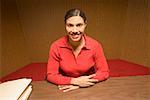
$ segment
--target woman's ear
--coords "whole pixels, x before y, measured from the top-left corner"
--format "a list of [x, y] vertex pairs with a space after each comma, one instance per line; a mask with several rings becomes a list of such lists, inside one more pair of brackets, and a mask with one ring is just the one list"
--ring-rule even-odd
[[87, 25], [87, 21], [85, 21], [85, 28]]
[[83, 22], [86, 24], [87, 24], [87, 21]]

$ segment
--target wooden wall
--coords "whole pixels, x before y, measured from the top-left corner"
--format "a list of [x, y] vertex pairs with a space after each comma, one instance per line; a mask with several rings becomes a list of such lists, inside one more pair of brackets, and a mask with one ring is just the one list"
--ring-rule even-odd
[[123, 59], [129, 61], [149, 67], [150, 67], [150, 45], [149, 47], [150, 39], [150, 1], [148, 0], [2, 0], [2, 17], [3, 21], [2, 26], [3, 24], [2, 31], [3, 29], [2, 40], [2, 58], [3, 76], [23, 66], [32, 62], [47, 62], [49, 48], [51, 43], [55, 40], [62, 36], [66, 34], [64, 24], [64, 15], [67, 10], [71, 8], [80, 8], [86, 13], [88, 21], [88, 25], [86, 31], [87, 34], [101, 42], [103, 46], [105, 54], [108, 59]]
[[1, 29], [1, 0], [0, 3], [0, 76], [2, 76], [2, 58], [1, 60], [2, 56], [1, 58], [2, 54], [1, 56], [2, 52], [2, 47], [1, 44], [2, 44], [1, 40], [2, 42], [1, 33], [2, 35], [1, 31], [2, 27]]
[[1, 58], [2, 56], [2, 69], [1, 76], [3, 76], [16, 70], [32, 62], [31, 61], [30, 59], [29, 61], [30, 55], [28, 54], [28, 50], [25, 38], [24, 37], [24, 32], [22, 30], [21, 24], [19, 18], [19, 16], [17, 10], [17, 6], [15, 0], [2, 0], [2, 17], [1, 15], [2, 21], [2, 53]]

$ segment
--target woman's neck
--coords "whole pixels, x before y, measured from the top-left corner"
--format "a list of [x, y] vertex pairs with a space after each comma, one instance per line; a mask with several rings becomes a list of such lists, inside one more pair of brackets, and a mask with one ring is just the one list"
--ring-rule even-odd
[[83, 45], [84, 41], [84, 37], [82, 35], [82, 37], [79, 41], [75, 42], [70, 39], [69, 38], [69, 42], [73, 49], [75, 50], [82, 45]]

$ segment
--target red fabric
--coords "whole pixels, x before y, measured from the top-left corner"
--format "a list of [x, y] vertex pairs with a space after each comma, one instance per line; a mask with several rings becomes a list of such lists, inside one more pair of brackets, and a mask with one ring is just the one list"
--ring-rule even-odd
[[0, 80], [3, 82], [9, 80], [17, 79], [22, 78], [30, 78], [34, 81], [39, 81], [47, 79], [46, 78], [46, 72], [47, 68], [46, 70], [47, 63], [32, 63], [28, 65], [10, 74], [6, 76], [1, 79]]
[[[129, 76], [146, 75], [150, 75], [150, 68], [145, 67], [141, 65], [136, 64], [126, 61], [117, 59], [115, 60], [108, 60], [108, 64], [110, 69], [110, 77], [116, 77]], [[30, 64], [6, 76], [1, 79], [0, 80], [2, 82], [6, 82], [4, 81], [16, 79], [24, 77], [28, 77], [33, 79], [33, 81], [42, 81], [46, 79], [46, 75], [47, 63], [34, 63]]]
[[108, 64], [110, 68], [110, 76], [113, 77], [128, 76], [144, 75], [150, 75], [150, 68], [142, 66], [142, 65], [135, 64], [124, 60], [120, 60], [119, 59], [115, 60], [110, 60], [109, 59]]
[[[79, 76], [91, 73], [91, 72], [88, 71], [93, 67], [93, 73], [96, 73], [96, 75], [94, 78], [99, 80], [100, 81], [107, 79], [109, 75], [109, 72], [108, 65], [105, 58], [101, 44], [99, 43], [95, 40], [85, 35], [84, 36], [85, 40], [85, 44], [83, 48], [81, 50], [77, 58], [75, 58], [75, 57], [72, 51], [73, 51], [71, 46], [69, 45], [68, 36], [65, 36], [56, 41], [52, 44], [50, 49], [49, 56], [47, 72], [47, 79], [51, 82], [57, 84], [70, 84], [71, 78], [75, 77], [79, 77]], [[59, 71], [60, 68], [61, 70], [65, 75], [62, 75]], [[87, 73], [88, 72], [90, 73]]]

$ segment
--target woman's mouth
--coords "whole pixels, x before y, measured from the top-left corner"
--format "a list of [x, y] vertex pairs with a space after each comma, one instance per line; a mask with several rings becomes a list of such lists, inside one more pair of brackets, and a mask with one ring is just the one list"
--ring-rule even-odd
[[74, 39], [77, 39], [79, 35], [75, 35], [71, 37]]
[[81, 32], [70, 32], [69, 34], [72, 36], [79, 35], [83, 33]]

